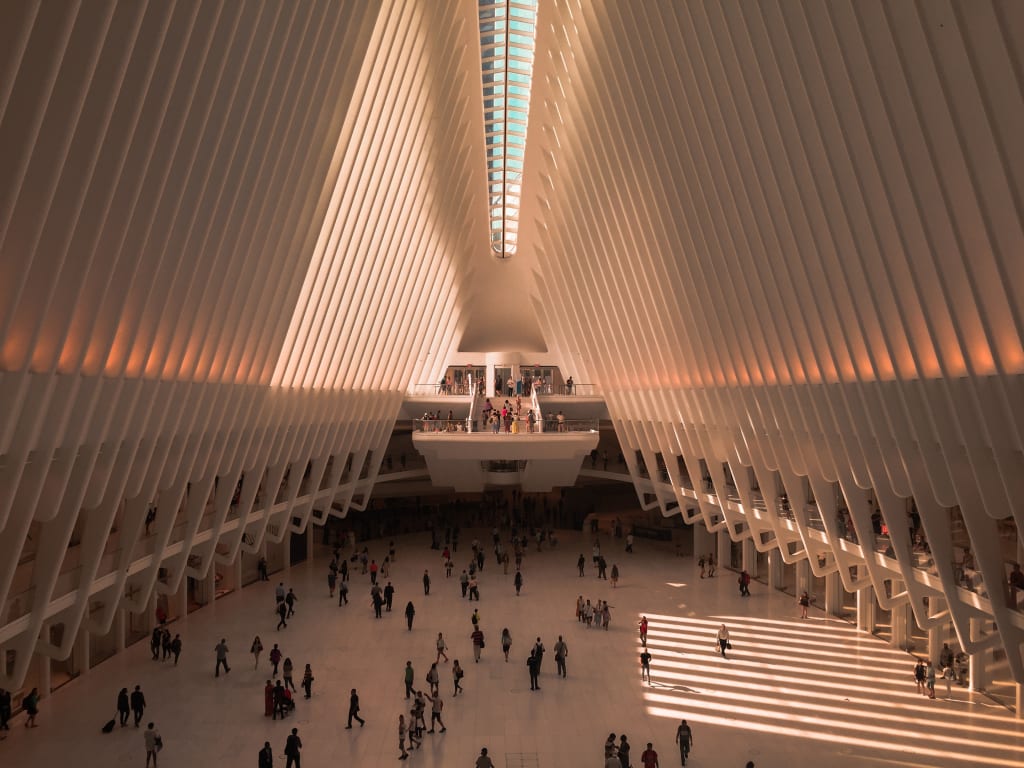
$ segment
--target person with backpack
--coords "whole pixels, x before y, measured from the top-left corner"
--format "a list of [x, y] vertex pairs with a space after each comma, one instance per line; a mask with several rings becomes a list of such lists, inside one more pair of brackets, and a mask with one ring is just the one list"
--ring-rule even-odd
[[739, 592], [740, 596], [750, 596], [749, 586], [750, 580], [750, 575], [744, 568], [741, 572], [738, 578]]

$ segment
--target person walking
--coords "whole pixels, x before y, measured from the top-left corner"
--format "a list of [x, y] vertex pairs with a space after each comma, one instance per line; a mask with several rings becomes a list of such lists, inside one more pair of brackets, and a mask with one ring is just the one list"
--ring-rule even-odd
[[369, 570], [371, 582], [372, 585], [376, 585], [377, 581], [377, 577], [379, 568], [374, 558], [370, 560]]
[[23, 698], [22, 705], [27, 715], [25, 726], [27, 728], [32, 728], [37, 727], [36, 718], [39, 712], [38, 706], [40, 698], [37, 688], [33, 688], [27, 696]]
[[645, 648], [647, 644], [647, 635], [649, 623], [647, 618], [644, 614], [641, 619], [639, 623], [640, 641]]
[[439, 631], [436, 643], [437, 657], [436, 655], [435, 664], [439, 663], [442, 657], [443, 657], [446, 663], [448, 658], [445, 652], [447, 648], [442, 633]]
[[700, 578], [704, 580], [706, 573], [706, 565], [705, 556], [701, 555], [698, 561], [698, 565], [700, 568]]
[[485, 747], [481, 749], [481, 755], [476, 759], [475, 768], [495, 768], [494, 764], [488, 754], [488, 749]]
[[143, 734], [146, 753], [146, 768], [150, 766], [150, 760], [152, 760], [153, 768], [157, 768], [157, 755], [162, 746], [162, 739], [159, 733], [156, 729], [154, 723], [150, 722]]
[[340, 606], [348, 603], [349, 586], [347, 581], [342, 581], [338, 588], [338, 605]]
[[801, 610], [801, 619], [806, 619], [810, 602], [809, 594], [805, 590], [797, 600]]
[[565, 660], [568, 653], [567, 645], [560, 634], [554, 648], [554, 656], [556, 664], [556, 675], [559, 675], [563, 678], [567, 677]]
[[259, 581], [269, 581], [269, 576], [268, 563], [265, 557], [260, 556], [257, 566], [258, 568]]
[[536, 652], [532, 650], [527, 660], [527, 665], [530, 678], [530, 689], [531, 691], [540, 689], [539, 682], [539, 667]]
[[[128, 689], [126, 687], [121, 689], [117, 697], [117, 710], [119, 715], [120, 727], [126, 727], [130, 713], [130, 705]], [[6, 720], [4, 720], [2, 725], [6, 726]]]
[[578, 575], [582, 578], [585, 574], [585, 558], [583, 553], [580, 553], [577, 563]]
[[521, 571], [517, 568], [514, 578], [514, 584], [516, 592], [516, 596], [520, 596], [521, 589], [523, 584], [523, 577]]
[[446, 732], [446, 727], [442, 719], [441, 715], [444, 703], [439, 694], [435, 693], [433, 696], [425, 694], [426, 698], [431, 701], [432, 705], [431, 710], [431, 726], [427, 733], [435, 733], [435, 722], [441, 726], [441, 733]]
[[258, 754], [258, 768], [273, 768], [273, 752], [269, 741], [268, 740]]
[[274, 713], [275, 701], [274, 692], [275, 688], [271, 680], [267, 679], [265, 684], [264, 693], [265, 716], [272, 716]]
[[327, 581], [329, 589], [329, 597], [332, 598], [334, 597], [337, 581], [337, 570], [332, 561], [332, 567], [329, 571], [327, 577]]
[[177, 666], [182, 649], [183, 643], [180, 637], [180, 634], [176, 634], [170, 644], [170, 650], [174, 660], [174, 665]]
[[297, 690], [293, 680], [293, 672], [294, 666], [289, 656], [284, 661], [282, 669], [283, 675], [284, 686], [294, 692]]
[[298, 599], [292, 588], [289, 588], [285, 600], [287, 607], [287, 617], [290, 618], [295, 614], [294, 606]]
[[657, 752], [653, 748], [652, 742], [648, 742], [645, 750], [641, 755], [641, 761], [643, 768], [660, 768], [660, 765]]
[[404, 715], [399, 714], [398, 731], [400, 754], [399, 760], [404, 760], [408, 759], [408, 752], [406, 751], [405, 744], [408, 729], [406, 725]]
[[134, 715], [134, 727], [138, 728], [143, 718], [146, 702], [145, 697], [139, 685], [136, 685], [130, 697], [130, 703], [131, 709]]
[[618, 755], [620, 762], [622, 768], [631, 768], [629, 757], [631, 748], [626, 735], [622, 734], [620, 737], [620, 742], [618, 748]]
[[422, 581], [423, 583], [424, 595], [429, 595], [431, 582], [428, 570], [425, 569], [423, 575]]
[[936, 699], [935, 694], [936, 672], [935, 667], [930, 659], [926, 663], [926, 686], [927, 694], [930, 699]]
[[471, 634], [475, 662], [478, 663], [480, 659], [481, 652], [485, 645], [484, 635], [478, 624]]
[[714, 577], [715, 573], [715, 561], [713, 553], [709, 553], [707, 557], [707, 562], [708, 572], [707, 574], [709, 578]]
[[457, 659], [456, 659], [453, 664], [452, 670], [454, 683], [454, 688], [453, 697], [457, 696], [462, 690], [461, 681], [464, 675], [464, 672]]
[[300, 768], [300, 758], [302, 743], [298, 735], [298, 728], [293, 728], [287, 739], [284, 752], [287, 759], [286, 764], [286, 768], [291, 768], [294, 763], [295, 768]]
[[510, 632], [508, 628], [504, 628], [501, 637], [501, 644], [505, 659], [507, 663], [512, 642]]
[[415, 613], [415, 609], [412, 601], [409, 601], [406, 606], [405, 613], [407, 620], [408, 629], [410, 632], [413, 626], [413, 621]]
[[384, 589], [384, 597], [386, 609], [387, 612], [391, 612], [395, 589], [390, 581], [388, 581]]
[[352, 729], [352, 719], [358, 720], [362, 728], [365, 724], [365, 720], [359, 716], [360, 707], [358, 694], [356, 689], [352, 688], [350, 696], [350, 704], [348, 714], [348, 719], [346, 729]]
[[405, 699], [410, 699], [413, 693], [414, 671], [411, 660], [407, 662], [404, 672], [405, 694], [406, 692]]
[[275, 643], [269, 654], [269, 659], [272, 664], [272, 676], [276, 677], [278, 674], [278, 668], [283, 656], [283, 655], [277, 644]]
[[650, 662], [652, 657], [646, 646], [640, 655], [642, 682], [645, 680], [649, 684], [651, 683], [650, 670]]
[[464, 568], [459, 578], [461, 589], [462, 597], [465, 598], [467, 597], [468, 588], [470, 579], [467, 572]]
[[226, 643], [226, 639], [222, 638], [220, 642], [215, 646], [216, 660], [215, 677], [219, 677], [220, 669], [222, 665], [226, 673], [230, 673], [230, 668], [227, 662], [228, 647]]
[[919, 658], [914, 668], [914, 675], [917, 693], [924, 694], [926, 693], [925, 684], [926, 679], [925, 668], [923, 660]]
[[726, 650], [731, 648], [730, 636], [726, 625], [723, 623], [717, 633], [717, 641], [722, 657], [726, 659]]
[[305, 692], [305, 699], [311, 699], [311, 690], [314, 677], [311, 669], [311, 665], [307, 662], [304, 672], [301, 684]]
[[432, 694], [436, 694], [438, 692], [439, 684], [439, 674], [436, 663], [432, 664], [425, 677], [425, 679]]
[[279, 631], [282, 627], [287, 628], [287, 624], [286, 620], [288, 607], [284, 600], [282, 600], [277, 603], [277, 612], [279, 616], [279, 621], [276, 628]]
[[250, 652], [254, 657], [254, 670], [258, 668], [260, 654], [262, 653], [263, 647], [260, 637], [256, 635], [252, 643]]
[[617, 588], [617, 583], [619, 579], [619, 570], [617, 564], [613, 564], [611, 569], [610, 576], [610, 580], [613, 588]]
[[739, 592], [741, 596], [750, 596], [749, 586], [750, 580], [750, 576], [747, 570], [743, 569], [738, 578]]
[[682, 767], [686, 765], [686, 761], [693, 743], [693, 739], [692, 730], [684, 718], [678, 727], [675, 739], [679, 746]]

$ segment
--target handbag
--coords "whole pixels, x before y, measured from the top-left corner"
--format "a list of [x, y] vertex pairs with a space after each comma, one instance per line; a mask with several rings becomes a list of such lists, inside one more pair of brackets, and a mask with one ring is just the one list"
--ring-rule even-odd
[[732, 648], [731, 642], [728, 639], [726, 642], [726, 649], [731, 650]]
[[485, 648], [485, 643], [482, 639], [480, 643], [480, 647], [481, 649]]
[[158, 736], [157, 736], [155, 740], [155, 745], [157, 752], [161, 751], [163, 747], [162, 737]]

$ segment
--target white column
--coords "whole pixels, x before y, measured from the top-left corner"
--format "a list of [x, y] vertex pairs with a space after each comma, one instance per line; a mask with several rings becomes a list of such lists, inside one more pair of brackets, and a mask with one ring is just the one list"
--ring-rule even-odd
[[835, 616], [841, 615], [843, 602], [842, 601], [843, 589], [842, 582], [838, 573], [833, 572], [826, 575], [825, 580], [825, 610], [828, 615]]
[[753, 580], [757, 575], [757, 553], [752, 539], [743, 539], [742, 546], [742, 568], [746, 570]]
[[862, 631], [869, 633], [874, 633], [876, 626], [876, 602], [874, 592], [870, 587], [859, 589], [856, 594], [857, 600], [856, 606], [857, 620], [857, 628]]
[[768, 554], [768, 586], [775, 589], [781, 589], [784, 584], [784, 572], [785, 564], [783, 561], [781, 553], [778, 549], [771, 549]]
[[122, 608], [117, 610], [114, 623], [115, 641], [115, 650], [119, 653], [125, 650], [126, 646], [127, 622], [126, 610]]
[[795, 591], [798, 596], [805, 591], [810, 592], [810, 573], [809, 564], [805, 558], [796, 563], [796, 576]]
[[[891, 634], [890, 645], [902, 649], [909, 649], [909, 632], [910, 608], [908, 604], [902, 603], [893, 606], [890, 612], [891, 620]], [[892, 579], [892, 593], [896, 594], [903, 590], [903, 582], [897, 579]]]
[[731, 565], [731, 539], [726, 531], [720, 530], [715, 534], [716, 538], [715, 547], [716, 570], [723, 569], [727, 566]]
[[88, 673], [90, 668], [90, 641], [91, 637], [89, 632], [83, 623], [79, 630], [72, 652], [73, 656], [73, 667], [79, 674], [84, 675]]
[[[969, 690], [974, 691], [984, 691], [989, 683], [988, 676], [990, 672], [989, 665], [989, 659], [992, 654], [991, 650], [985, 650], [969, 655]], [[970, 622], [970, 633], [972, 642], [981, 640], [985, 635], [982, 619], [972, 618]]]
[[[928, 656], [939, 671], [938, 662], [942, 647], [943, 639], [947, 635], [948, 621], [933, 627], [928, 630], [928, 639], [927, 652]], [[932, 596], [929, 600], [929, 609], [931, 614], [936, 614], [942, 611], [945, 607], [944, 598]]]

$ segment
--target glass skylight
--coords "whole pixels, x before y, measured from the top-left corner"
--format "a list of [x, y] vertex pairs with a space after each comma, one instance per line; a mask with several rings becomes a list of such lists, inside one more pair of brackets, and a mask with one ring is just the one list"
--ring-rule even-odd
[[501, 259], [515, 254], [517, 247], [520, 199], [536, 33], [537, 0], [478, 0], [480, 30], [490, 234], [490, 248]]

